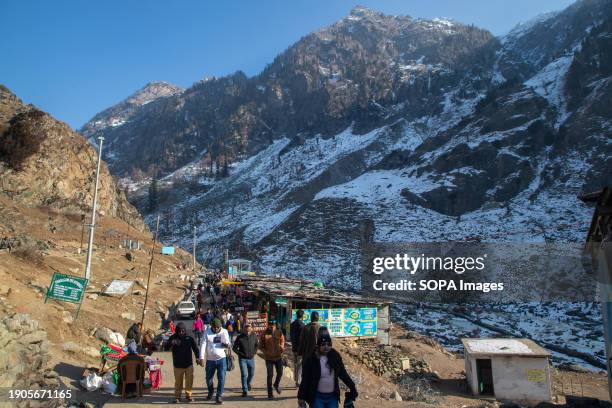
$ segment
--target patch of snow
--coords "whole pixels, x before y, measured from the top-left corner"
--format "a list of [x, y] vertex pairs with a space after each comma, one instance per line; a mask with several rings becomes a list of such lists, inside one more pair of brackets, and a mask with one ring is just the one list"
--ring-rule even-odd
[[536, 26], [549, 20], [553, 18], [558, 15], [562, 11], [553, 11], [539, 14], [533, 18], [526, 21], [518, 24], [509, 32], [504, 36], [503, 36], [501, 41], [503, 45], [510, 40], [515, 40], [520, 38], [526, 34], [532, 29]]
[[527, 345], [517, 339], [470, 339], [465, 341], [466, 346], [474, 353], [508, 354], [534, 354], [534, 351]]
[[552, 62], [545, 67], [537, 74], [525, 82], [525, 85], [531, 88], [534, 92], [548, 100], [549, 103], [557, 108], [558, 114], [558, 119], [556, 125], [557, 129], [567, 118], [569, 114], [566, 110], [566, 102], [564, 92], [565, 78], [573, 60], [573, 56], [563, 56]]

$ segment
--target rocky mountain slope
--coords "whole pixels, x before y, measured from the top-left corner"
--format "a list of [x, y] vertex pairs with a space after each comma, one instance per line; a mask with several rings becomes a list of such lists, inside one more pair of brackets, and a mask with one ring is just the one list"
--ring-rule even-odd
[[185, 90], [166, 82], [161, 81], [159, 82], [151, 82], [118, 104], [111, 107], [97, 114], [81, 129], [81, 133], [95, 142], [95, 136], [98, 132], [102, 132], [109, 128], [120, 126], [131, 119], [138, 111], [142, 107], [158, 99], [176, 95], [181, 93]]
[[[390, 116], [417, 117], [442, 110], [440, 102], [444, 100], [444, 89], [456, 87], [463, 82], [461, 98], [473, 97], [488, 83], [487, 68], [493, 64], [496, 39], [487, 31], [445, 20], [423, 20], [406, 17], [392, 17], [358, 7], [346, 18], [332, 26], [306, 36], [280, 55], [257, 76], [249, 78], [240, 72], [230, 76], [201, 81], [180, 94], [156, 100], [140, 108], [125, 122], [104, 130], [114, 157], [110, 167], [115, 174], [128, 175], [138, 170], [151, 173], [156, 170], [167, 173], [194, 160], [202, 159], [220, 167], [259, 152], [273, 141], [285, 137], [300, 139], [320, 133], [330, 137], [353, 123], [356, 130], [362, 133], [391, 120]], [[96, 137], [97, 116], [81, 130], [87, 137]]]
[[[25, 105], [3, 85], [0, 89], [0, 162], [0, 194], [10, 198], [20, 205], [35, 206], [46, 206], [66, 212], [79, 212], [89, 214], [93, 198], [93, 185], [98, 158], [96, 149], [89, 144], [81, 135], [71, 130], [69, 126], [55, 119], [31, 105]], [[146, 228], [138, 212], [127, 200], [123, 191], [118, 188], [107, 168], [104, 164], [101, 169], [98, 206], [100, 214], [123, 219], [128, 222], [135, 228], [143, 230]]]

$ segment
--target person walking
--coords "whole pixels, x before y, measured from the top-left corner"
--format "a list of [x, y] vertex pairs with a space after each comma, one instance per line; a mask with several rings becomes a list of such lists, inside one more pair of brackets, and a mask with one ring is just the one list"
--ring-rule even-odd
[[233, 339], [236, 332], [236, 327], [234, 317], [232, 314], [229, 314], [229, 318], [228, 319], [225, 323], [225, 327], [228, 332], [230, 340], [230, 345], [234, 344], [233, 343]]
[[[281, 394], [280, 383], [283, 371], [283, 366], [282, 355], [284, 351], [285, 340], [281, 330], [280, 329], [277, 324], [271, 324], [266, 330], [261, 340], [261, 346], [266, 364], [267, 374], [267, 383], [268, 399], [273, 399], [273, 395], [272, 388], [274, 384], [274, 388], [279, 395]], [[274, 371], [276, 371], [276, 377], [273, 384], [272, 382]]]
[[204, 296], [202, 291], [201, 290], [201, 283], [197, 290], [196, 300], [197, 302], [197, 309], [199, 312], [202, 308], [204, 304]]
[[196, 319], [195, 319], [192, 327], [196, 341], [199, 347], [200, 343], [201, 344], [204, 332], [206, 328], [206, 326], [202, 318], [202, 315], [199, 311], [196, 315]]
[[345, 406], [347, 401], [352, 402], [359, 396], [355, 385], [344, 365], [341, 356], [336, 350], [332, 348], [332, 340], [328, 330], [323, 327], [319, 332], [316, 344], [316, 350], [309, 358], [304, 361], [302, 381], [298, 391], [298, 407], [305, 408], [307, 403], [310, 408], [338, 408], [340, 399], [339, 378], [350, 389], [346, 395]]
[[227, 365], [226, 358], [228, 354], [229, 344], [229, 336], [227, 330], [223, 329], [221, 322], [217, 317], [212, 322], [210, 327], [205, 331], [202, 344], [200, 348], [200, 364], [203, 365], [205, 360], [205, 368], [206, 382], [208, 390], [207, 400], [211, 400], [213, 396], [214, 390], [213, 378], [216, 371], [218, 383], [217, 385], [216, 404], [223, 404], [223, 399], [224, 387]]
[[208, 308], [206, 313], [205, 313], [203, 317], [203, 321], [205, 325], [210, 325], [214, 317], [214, 316], [210, 308]]
[[303, 321], [304, 311], [301, 309], [299, 309], [296, 314], [296, 319], [291, 323], [290, 330], [290, 338], [292, 350], [293, 357], [295, 386], [298, 387], [300, 383], [302, 374], [302, 358], [298, 352], [300, 341], [301, 336], [304, 329], [305, 325]]
[[300, 337], [300, 343], [298, 350], [299, 355], [302, 357], [302, 361], [304, 361], [310, 357], [316, 350], [316, 345], [320, 324], [318, 323], [319, 319], [319, 315], [317, 311], [313, 311], [311, 314], [311, 321], [304, 328]]
[[200, 352], [198, 346], [193, 338], [187, 335], [187, 330], [183, 322], [176, 324], [176, 332], [170, 337], [169, 341], [171, 348], [173, 362], [175, 382], [174, 390], [175, 396], [175, 403], [179, 403], [183, 388], [183, 380], [185, 384], [185, 396], [188, 403], [193, 401], [192, 395], [194, 367], [191, 353], [195, 354], [198, 364], [200, 360], [199, 356]]
[[242, 396], [247, 397], [249, 392], [252, 388], [252, 382], [255, 371], [255, 358], [258, 346], [258, 338], [251, 325], [247, 323], [244, 327], [244, 331], [239, 335], [234, 343], [233, 350], [238, 356], [241, 375], [242, 391]]

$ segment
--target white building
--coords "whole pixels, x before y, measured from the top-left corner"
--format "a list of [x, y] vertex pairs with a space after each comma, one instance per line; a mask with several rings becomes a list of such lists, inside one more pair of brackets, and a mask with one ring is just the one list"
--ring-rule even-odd
[[551, 387], [550, 359], [551, 354], [531, 340], [525, 339], [462, 339], [465, 352], [466, 375], [469, 386], [474, 395], [492, 396], [500, 400], [508, 400], [532, 404], [552, 400]]

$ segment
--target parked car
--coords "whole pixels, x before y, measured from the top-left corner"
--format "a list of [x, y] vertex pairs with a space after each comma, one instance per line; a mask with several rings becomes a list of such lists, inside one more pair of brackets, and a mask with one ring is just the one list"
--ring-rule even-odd
[[194, 303], [190, 301], [183, 301], [178, 304], [176, 311], [177, 317], [181, 318], [188, 317], [195, 318], [196, 313], [196, 309]]

